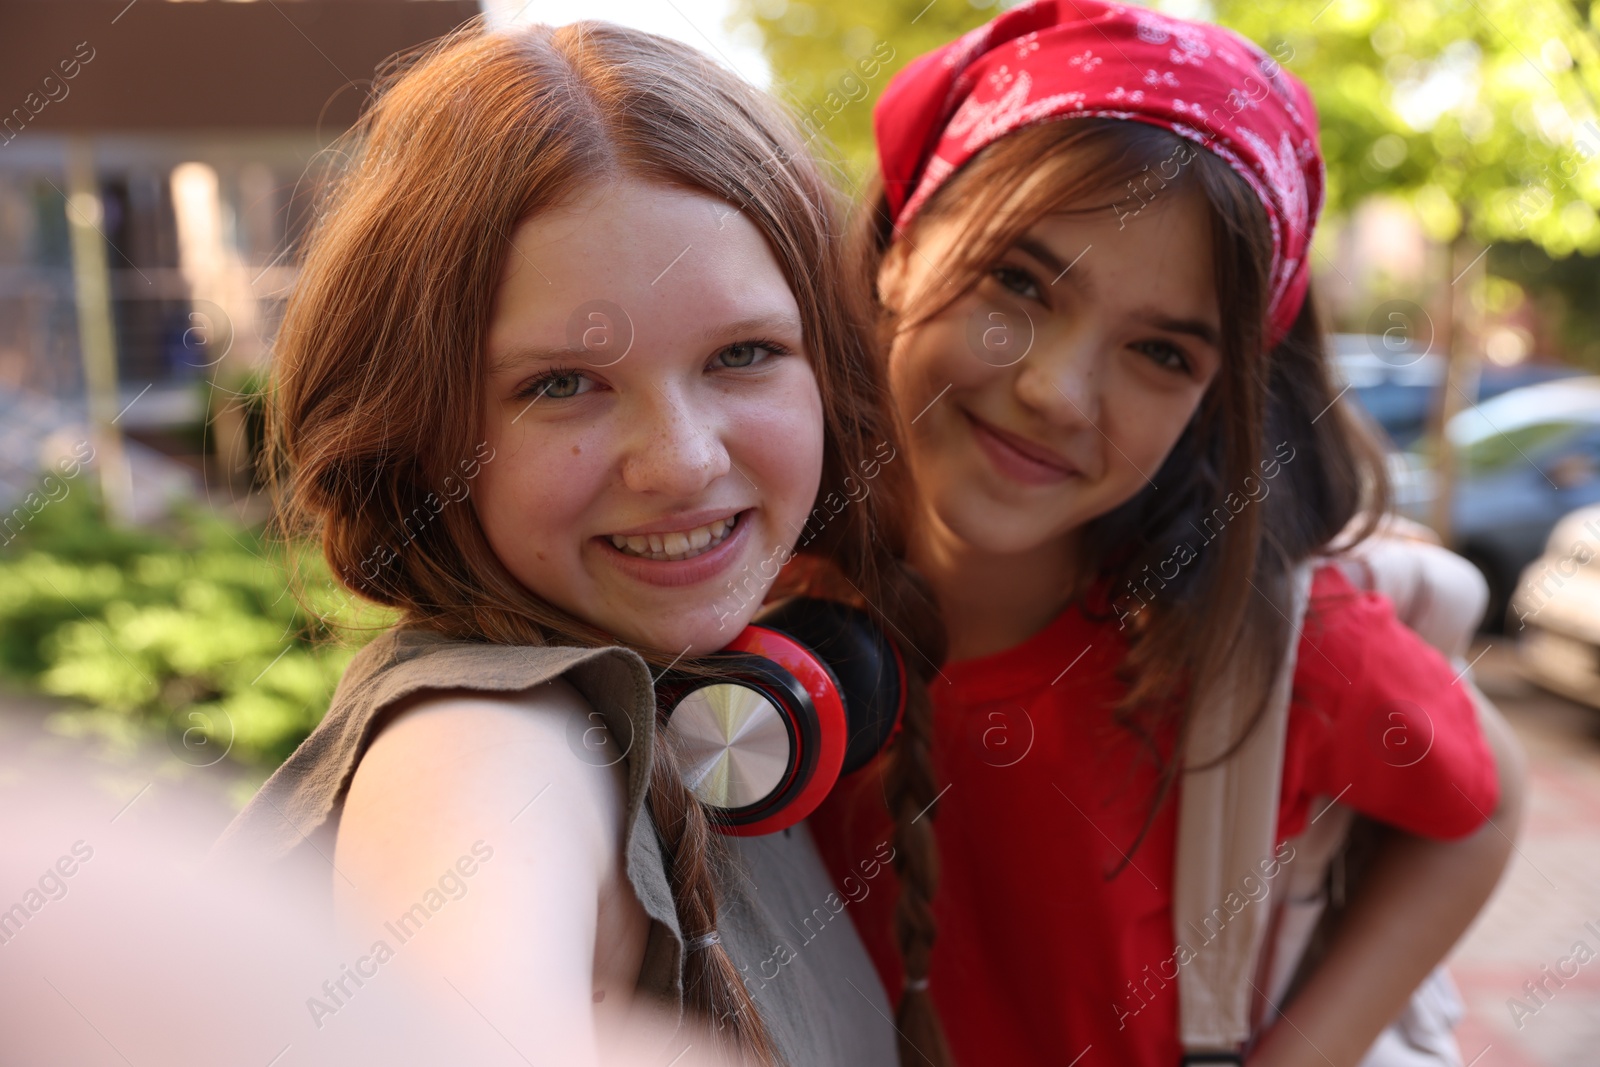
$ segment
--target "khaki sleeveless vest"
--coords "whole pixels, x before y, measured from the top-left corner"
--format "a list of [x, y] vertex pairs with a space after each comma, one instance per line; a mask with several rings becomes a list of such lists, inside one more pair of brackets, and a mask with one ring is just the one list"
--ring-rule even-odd
[[[658, 836], [645, 799], [651, 768], [656, 714], [651, 676], [644, 660], [628, 648], [530, 647], [464, 642], [417, 630], [397, 629], [384, 634], [358, 653], [342, 678], [327, 715], [225, 830], [214, 851], [220, 860], [321, 865], [326, 875], [346, 791], [381, 710], [410, 695], [428, 689], [466, 689], [512, 693], [562, 676], [576, 688], [626, 750], [625, 860], [627, 877], [651, 922], [638, 989], [682, 1010], [684, 946]], [[743, 975], [778, 1049], [791, 1067], [894, 1064], [897, 1058], [889, 1003], [847, 912], [847, 902], [836, 893], [804, 823], [787, 832], [755, 838], [725, 838], [727, 861], [717, 869], [720, 898], [718, 928], [723, 946]]]

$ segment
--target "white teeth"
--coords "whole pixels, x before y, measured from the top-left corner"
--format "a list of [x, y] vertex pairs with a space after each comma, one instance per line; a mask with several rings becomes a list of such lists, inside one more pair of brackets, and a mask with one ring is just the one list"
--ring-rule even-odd
[[730, 519], [720, 519], [710, 524], [685, 531], [674, 531], [660, 534], [632, 535], [611, 535], [613, 546], [626, 553], [656, 560], [679, 560], [693, 557], [721, 543], [736, 526], [737, 515]]

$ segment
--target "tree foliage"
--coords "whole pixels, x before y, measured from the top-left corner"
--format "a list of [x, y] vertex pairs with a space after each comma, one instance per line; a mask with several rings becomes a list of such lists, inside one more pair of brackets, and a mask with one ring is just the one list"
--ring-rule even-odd
[[1588, 12], [1554, 1], [1530, 4], [1496, 0], [1337, 0], [1331, 2], [1218, 0], [1216, 20], [1264, 44], [1289, 46], [1285, 67], [1308, 84], [1317, 102], [1329, 172], [1330, 210], [1338, 214], [1372, 194], [1392, 194], [1411, 201], [1431, 238], [1450, 242], [1465, 228], [1480, 242], [1531, 241], [1553, 256], [1600, 252], [1600, 125], [1595, 116], [1596, 34]]
[[836, 153], [848, 184], [857, 184], [875, 165], [870, 109], [892, 75], [916, 57], [989, 20], [1003, 8], [998, 0], [882, 0], [870, 4], [838, 0], [736, 0], [732, 21], [757, 27], [774, 74], [772, 90], [796, 108], [813, 139], [812, 148], [824, 157]]
[[160, 532], [107, 525], [87, 486], [74, 483], [69, 492], [40, 507], [0, 552], [0, 678], [82, 703], [86, 710], [64, 716], [68, 723], [112, 737], [165, 732], [177, 758], [199, 767], [226, 757], [247, 766], [269, 769], [286, 757], [322, 718], [342, 671], [358, 645], [389, 622], [385, 613], [361, 605], [333, 583], [315, 551], [274, 544], [255, 531], [204, 513], [189, 512]]
[[[1216, 20], [1257, 41], [1309, 86], [1318, 104], [1329, 174], [1329, 210], [1338, 215], [1371, 194], [1386, 193], [1410, 201], [1433, 239], [1450, 242], [1466, 227], [1479, 242], [1533, 241], [1554, 257], [1600, 253], [1600, 127], [1595, 102], [1600, 96], [1600, 46], [1591, 3], [1438, 0], [1217, 0], [1213, 3], [1153, 4], [1176, 14]], [[890, 75], [917, 56], [996, 15], [1001, 5], [975, 0], [893, 0], [867, 6], [854, 0], [738, 0], [735, 18], [758, 28], [775, 75], [775, 84], [842, 153], [854, 177], [873, 165], [870, 109]], [[894, 56], [869, 80], [856, 65], [882, 43]]]

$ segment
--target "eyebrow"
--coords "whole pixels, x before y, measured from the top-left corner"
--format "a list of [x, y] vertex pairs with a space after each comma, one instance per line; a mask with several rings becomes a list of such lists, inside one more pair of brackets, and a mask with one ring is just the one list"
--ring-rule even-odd
[[[1086, 297], [1094, 295], [1093, 280], [1086, 268], [1073, 270], [1078, 260], [1066, 263], [1051, 249], [1036, 238], [1025, 235], [1015, 242], [1014, 247], [1026, 253], [1055, 274], [1050, 285], [1065, 279]], [[1214, 348], [1220, 348], [1218, 332], [1211, 324], [1200, 319], [1176, 317], [1152, 307], [1143, 307], [1133, 312], [1133, 317], [1164, 331], [1193, 336]]]
[[[706, 346], [722, 340], [726, 343], [753, 338], [759, 335], [782, 335], [798, 338], [804, 335], [802, 323], [797, 316], [783, 311], [716, 324], [701, 331], [695, 338], [695, 342]], [[583, 348], [520, 346], [509, 349], [489, 362], [488, 371], [490, 376], [543, 363], [587, 362], [595, 353]]]
[[1193, 336], [1213, 348], [1220, 348], [1218, 333], [1210, 324], [1201, 320], [1177, 318], [1168, 315], [1154, 308], [1143, 308], [1134, 313], [1135, 317], [1164, 331]]
[[[1031, 236], [1025, 235], [1015, 242], [1015, 247], [1025, 252], [1054, 273], [1051, 285], [1061, 280], [1076, 262], [1065, 264], [1055, 252], [1042, 242]], [[1084, 269], [1069, 282], [1087, 296], [1093, 293], [1092, 280]]]

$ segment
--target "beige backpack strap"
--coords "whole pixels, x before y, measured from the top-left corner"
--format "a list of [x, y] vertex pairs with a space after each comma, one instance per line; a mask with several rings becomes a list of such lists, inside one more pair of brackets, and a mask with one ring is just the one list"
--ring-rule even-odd
[[1311, 820], [1301, 834], [1283, 844], [1278, 853], [1284, 868], [1272, 888], [1274, 927], [1264, 950], [1257, 986], [1264, 997], [1254, 1029], [1258, 1032], [1277, 1019], [1327, 905], [1330, 868], [1345, 846], [1356, 812], [1323, 795], [1311, 799]]
[[1179, 966], [1180, 1034], [1186, 1062], [1236, 1062], [1252, 1031], [1258, 960], [1271, 925], [1272, 907], [1258, 897], [1273, 856], [1289, 704], [1300, 632], [1309, 597], [1313, 565], [1306, 562], [1294, 571], [1292, 606], [1284, 629], [1285, 657], [1261, 719], [1232, 757], [1217, 761], [1247, 728], [1256, 706], [1241, 697], [1237, 678], [1230, 672], [1196, 710], [1183, 756], [1185, 766], [1207, 769], [1184, 772], [1180, 783], [1173, 916]]

